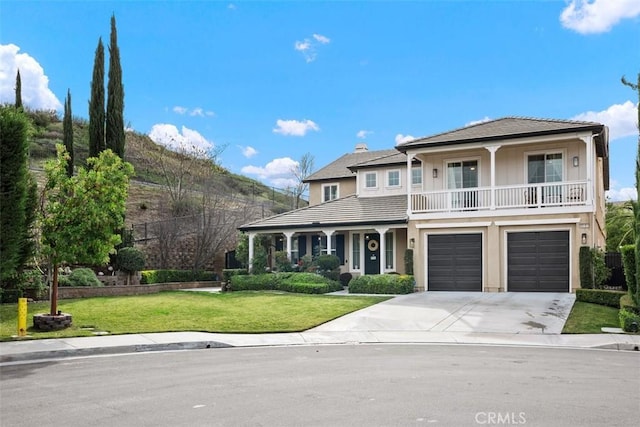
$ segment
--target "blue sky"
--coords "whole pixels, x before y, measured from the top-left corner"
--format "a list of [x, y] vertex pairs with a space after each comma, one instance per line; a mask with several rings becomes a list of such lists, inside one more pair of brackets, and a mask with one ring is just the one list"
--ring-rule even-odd
[[225, 147], [219, 159], [224, 167], [281, 188], [289, 183], [291, 166], [307, 151], [314, 156], [316, 170], [365, 141], [370, 149], [387, 149], [404, 139], [447, 131], [480, 120], [512, 116], [590, 120], [606, 123], [611, 129], [611, 200], [636, 198], [634, 175], [637, 137], [637, 94], [619, 82], [623, 75], [633, 82], [640, 71], [640, 2], [636, 0], [514, 1], [424, 1], [420, 2], [348, 1], [247, 2], [243, 1], [1, 1], [0, 6], [0, 102], [14, 101], [15, 69], [21, 69], [24, 102], [30, 107], [61, 109], [67, 89], [71, 89], [73, 114], [87, 118], [94, 53], [100, 36], [108, 46], [111, 14], [116, 16], [125, 91], [125, 123], [163, 143], [171, 139], [203, 147]]

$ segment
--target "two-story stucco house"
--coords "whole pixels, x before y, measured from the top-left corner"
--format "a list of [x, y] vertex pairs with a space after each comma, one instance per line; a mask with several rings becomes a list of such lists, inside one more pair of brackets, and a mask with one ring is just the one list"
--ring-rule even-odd
[[256, 234], [269, 234], [278, 250], [286, 250], [293, 262], [309, 253], [334, 253], [341, 259], [341, 271], [359, 274], [404, 273], [404, 253], [412, 248], [415, 279], [418, 289], [429, 291], [535, 291], [570, 292], [579, 287], [579, 250], [581, 246], [604, 247], [605, 192], [609, 184], [607, 127], [597, 123], [559, 120], [507, 117], [409, 141], [389, 150], [369, 151], [363, 144], [308, 177], [310, 203], [307, 207], [247, 224], [240, 228], [252, 241]]

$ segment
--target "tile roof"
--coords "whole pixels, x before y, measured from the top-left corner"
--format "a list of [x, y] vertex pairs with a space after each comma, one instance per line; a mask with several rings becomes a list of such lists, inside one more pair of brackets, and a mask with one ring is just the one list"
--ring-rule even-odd
[[401, 195], [374, 197], [359, 197], [352, 195], [343, 198], [299, 209], [252, 222], [238, 227], [242, 231], [258, 231], [292, 229], [314, 229], [325, 227], [365, 225], [404, 224], [408, 221], [407, 212], [407, 195]]
[[404, 152], [408, 149], [433, 145], [443, 145], [466, 142], [529, 136], [569, 132], [583, 130], [601, 131], [604, 126], [600, 123], [581, 121], [519, 117], [506, 117], [498, 119], [480, 123], [425, 137], [415, 139], [397, 146], [399, 150]]
[[[405, 153], [401, 153], [394, 149], [391, 154], [386, 155], [352, 165], [349, 168], [353, 170], [360, 168], [380, 166], [389, 165], [394, 165], [401, 164], [406, 165], [407, 157]], [[414, 161], [417, 162], [417, 159]]]
[[351, 166], [383, 157], [399, 153], [394, 149], [388, 149], [386, 150], [365, 151], [348, 153], [325, 166], [308, 177], [303, 181], [307, 182], [332, 179], [336, 179], [354, 177], [354, 173], [348, 168]]

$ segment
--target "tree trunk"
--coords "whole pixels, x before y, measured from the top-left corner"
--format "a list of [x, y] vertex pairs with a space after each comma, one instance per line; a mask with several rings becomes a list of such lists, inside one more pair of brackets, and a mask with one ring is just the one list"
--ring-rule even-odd
[[53, 269], [53, 279], [51, 284], [50, 307], [50, 315], [56, 315], [57, 313], [58, 286], [58, 264], [54, 262]]

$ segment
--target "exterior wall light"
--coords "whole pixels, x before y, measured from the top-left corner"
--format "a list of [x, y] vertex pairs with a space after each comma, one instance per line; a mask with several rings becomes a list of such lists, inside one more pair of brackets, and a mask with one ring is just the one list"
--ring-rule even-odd
[[432, 172], [432, 176], [433, 178], [437, 178], [438, 176], [438, 169], [436, 168], [434, 168]]
[[414, 249], [415, 245], [415, 240], [414, 238], [410, 238], [409, 243], [409, 247], [410, 249]]
[[586, 233], [582, 233], [581, 238], [581, 242], [584, 246], [585, 245], [587, 244], [587, 235]]
[[572, 159], [573, 165], [574, 167], [578, 167], [579, 165], [579, 158], [578, 156], [574, 156]]

